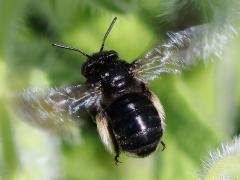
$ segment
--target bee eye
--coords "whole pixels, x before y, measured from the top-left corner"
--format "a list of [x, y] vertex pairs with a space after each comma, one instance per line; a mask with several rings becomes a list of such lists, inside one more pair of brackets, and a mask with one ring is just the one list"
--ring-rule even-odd
[[118, 53], [112, 50], [106, 52], [105, 53], [104, 57], [106, 61], [109, 61], [114, 60], [114, 62], [117, 58], [118, 60]]
[[118, 57], [118, 53], [116, 51], [110, 50], [109, 52], [109, 56], [114, 56]]

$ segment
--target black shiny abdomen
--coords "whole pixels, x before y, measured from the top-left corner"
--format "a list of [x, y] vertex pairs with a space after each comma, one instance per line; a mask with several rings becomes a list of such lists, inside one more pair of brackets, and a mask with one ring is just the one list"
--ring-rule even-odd
[[113, 129], [113, 133], [119, 146], [120, 150], [133, 154], [140, 157], [144, 157], [148, 155], [152, 152], [155, 151], [159, 143], [160, 139], [162, 135], [162, 131], [161, 120], [156, 109], [146, 95], [136, 93], [126, 94], [126, 95], [122, 96], [112, 103], [106, 110], [108, 116], [111, 122], [110, 123]]

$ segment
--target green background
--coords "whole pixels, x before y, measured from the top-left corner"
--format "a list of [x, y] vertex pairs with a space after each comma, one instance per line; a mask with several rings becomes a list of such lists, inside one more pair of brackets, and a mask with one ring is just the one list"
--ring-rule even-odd
[[24, 88], [33, 87], [62, 86], [84, 82], [84, 78], [80, 73], [81, 66], [85, 58], [78, 53], [55, 48], [50, 45], [54, 42], [60, 42], [79, 48], [90, 54], [99, 50], [103, 36], [109, 24], [114, 16], [119, 17], [107, 41], [105, 49], [113, 49], [119, 52], [121, 58], [130, 62], [161, 42], [167, 30], [179, 30], [197, 24], [209, 21], [212, 17], [209, 1], [188, 1], [118, 0], [70, 0], [66, 1], [54, 0], [43, 0], [39, 1], [29, 0], [0, 0], [0, 158], [0, 179], [87, 179], [109, 180], [114, 179], [130, 180], [161, 179], [165, 180], [172, 179], [197, 179], [199, 173], [202, 169], [202, 160], [207, 156], [209, 151], [218, 147], [220, 143], [230, 139], [240, 133], [240, 70], [239, 53], [240, 37], [236, 38], [227, 45], [223, 54], [223, 60], [214, 60], [214, 63], [200, 64], [184, 72], [180, 75], [167, 75], [162, 78], [150, 83], [150, 89], [158, 95], [164, 107], [166, 114], [166, 130], [163, 137], [166, 147], [165, 151], [158, 151], [143, 160], [122, 155], [120, 159], [123, 163], [118, 166], [114, 165], [113, 158], [103, 147], [97, 134], [95, 124], [90, 120], [85, 123], [82, 128], [70, 127], [68, 131], [59, 135], [34, 128], [22, 121], [16, 114], [16, 109], [11, 106], [11, 96], [22, 91]]

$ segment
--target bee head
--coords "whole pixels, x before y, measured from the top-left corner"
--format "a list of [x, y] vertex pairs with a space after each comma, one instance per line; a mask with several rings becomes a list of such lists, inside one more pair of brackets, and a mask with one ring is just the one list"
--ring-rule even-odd
[[101, 71], [109, 64], [110, 64], [118, 59], [118, 53], [112, 50], [106, 51], [103, 50], [105, 45], [105, 42], [108, 36], [111, 31], [113, 26], [115, 23], [117, 19], [117, 17], [115, 17], [112, 21], [105, 34], [103, 39], [101, 47], [99, 51], [99, 52], [93, 54], [93, 55], [90, 56], [89, 55], [87, 60], [83, 66], [81, 71], [84, 76], [89, 79], [93, 78], [96, 79], [96, 77], [100, 75]]
[[114, 63], [118, 60], [118, 54], [117, 52], [113, 50], [108, 50], [110, 51], [101, 51], [90, 56], [87, 60], [83, 65], [81, 71], [82, 73], [87, 79], [96, 78], [101, 72], [102, 71], [110, 65]]

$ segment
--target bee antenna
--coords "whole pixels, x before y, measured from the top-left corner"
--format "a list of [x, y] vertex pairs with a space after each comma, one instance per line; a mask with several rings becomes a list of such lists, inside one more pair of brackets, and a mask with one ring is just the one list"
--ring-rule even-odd
[[51, 44], [56, 47], [66, 49], [75, 51], [79, 52], [83, 55], [89, 58], [92, 57], [81, 50], [77, 48], [75, 48], [68, 46], [60, 44], [55, 43]]
[[117, 17], [114, 17], [114, 18], [111, 23], [109, 27], [104, 36], [101, 47], [99, 52], [102, 52], [104, 48], [105, 42], [107, 38], [113, 27], [113, 26], [115, 23], [117, 19]]

